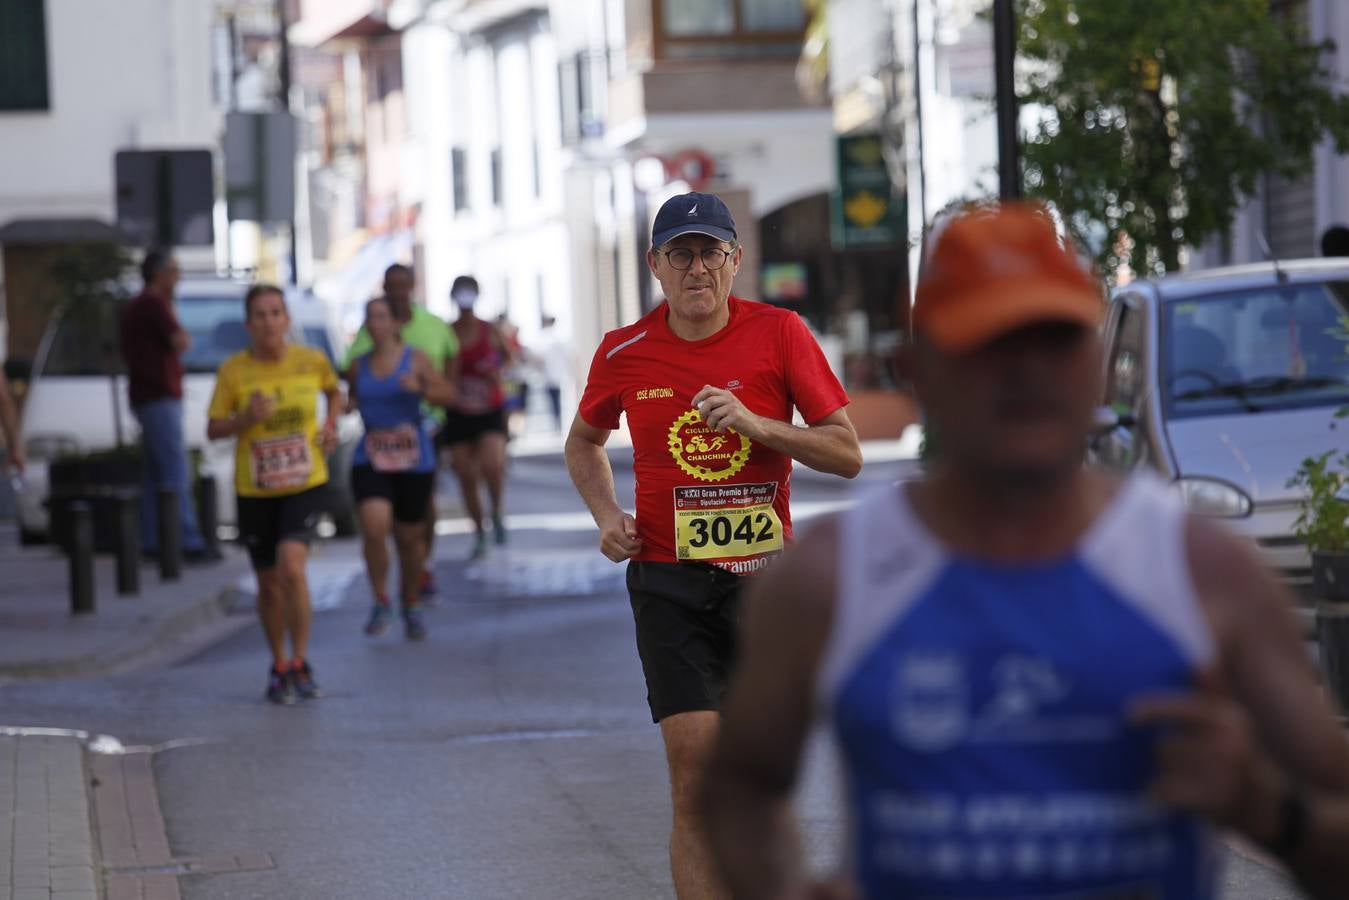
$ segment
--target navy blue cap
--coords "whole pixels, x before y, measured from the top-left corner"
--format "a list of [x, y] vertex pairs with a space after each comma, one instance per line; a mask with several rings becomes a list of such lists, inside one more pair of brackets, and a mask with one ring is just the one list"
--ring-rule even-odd
[[718, 240], [732, 243], [736, 241], [736, 229], [730, 210], [720, 198], [712, 194], [692, 192], [672, 197], [662, 205], [655, 218], [652, 231], [652, 246], [659, 247], [679, 236], [687, 234], [697, 234], [706, 235]]

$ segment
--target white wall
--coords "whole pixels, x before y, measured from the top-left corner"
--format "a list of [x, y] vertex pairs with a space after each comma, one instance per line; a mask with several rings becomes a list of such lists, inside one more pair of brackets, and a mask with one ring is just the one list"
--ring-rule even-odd
[[830, 190], [834, 181], [832, 113], [829, 109], [805, 109], [779, 112], [680, 114], [664, 114], [646, 117], [641, 148], [659, 154], [673, 154], [692, 147], [705, 151], [717, 161], [721, 182], [751, 190], [754, 215], [763, 216], [791, 202]]
[[[453, 279], [460, 274], [473, 274], [482, 286], [481, 316], [493, 316], [505, 311], [520, 328], [526, 345], [539, 333], [541, 311], [555, 316], [562, 334], [571, 334], [574, 315], [569, 233], [563, 214], [565, 206], [556, 42], [549, 29], [521, 29], [486, 42], [477, 34], [456, 34], [435, 21], [409, 29], [403, 38], [411, 153], [426, 161], [425, 172], [404, 200], [420, 202], [419, 236], [426, 251], [422, 269], [428, 307], [450, 317], [448, 294]], [[455, 211], [452, 189], [451, 150], [457, 146], [468, 150], [468, 208]], [[502, 151], [502, 195], [500, 205], [492, 203], [491, 151], [499, 146]], [[535, 192], [534, 163], [537, 145], [539, 191]]]
[[119, 0], [115, 3], [83, 0], [46, 0], [50, 109], [39, 113], [0, 113], [0, 224], [22, 217], [89, 217], [114, 221], [114, 153], [121, 148], [216, 147], [222, 123], [212, 93], [212, 48], [213, 0]]

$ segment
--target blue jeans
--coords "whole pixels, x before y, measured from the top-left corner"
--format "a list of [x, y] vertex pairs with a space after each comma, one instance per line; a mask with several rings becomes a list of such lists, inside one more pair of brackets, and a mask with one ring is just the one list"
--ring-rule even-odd
[[183, 547], [185, 551], [200, 552], [206, 546], [200, 532], [193, 501], [188, 460], [183, 435], [182, 400], [167, 398], [135, 407], [134, 412], [141, 426], [144, 467], [140, 511], [142, 549], [146, 552], [158, 552], [158, 490], [170, 487], [178, 493]]

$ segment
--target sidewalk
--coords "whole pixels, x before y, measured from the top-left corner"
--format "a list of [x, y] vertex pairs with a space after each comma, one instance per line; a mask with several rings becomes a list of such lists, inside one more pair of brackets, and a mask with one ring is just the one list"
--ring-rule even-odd
[[178, 582], [161, 582], [157, 566], [146, 564], [140, 568], [140, 595], [124, 597], [116, 593], [115, 560], [101, 555], [95, 559], [95, 612], [73, 617], [70, 608], [67, 558], [51, 546], [20, 548], [13, 522], [0, 522], [0, 631], [6, 638], [0, 645], [0, 681], [101, 674], [121, 670], [209, 637], [216, 638], [252, 619], [227, 615], [232, 608], [251, 606], [246, 577], [249, 571], [245, 554], [232, 547], [223, 545], [224, 562], [202, 567], [185, 567]]
[[72, 736], [7, 734], [0, 729], [0, 900], [93, 900], [97, 899], [91, 818], [85, 783], [83, 749], [78, 739]]

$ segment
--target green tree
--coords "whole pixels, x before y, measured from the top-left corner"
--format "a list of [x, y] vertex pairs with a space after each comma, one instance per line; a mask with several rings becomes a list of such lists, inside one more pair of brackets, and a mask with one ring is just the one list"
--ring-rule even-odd
[[1295, 17], [1271, 13], [1269, 0], [1131, 0], [1125, 4], [1085, 0], [1019, 0], [1018, 52], [1029, 74], [1019, 96], [1022, 104], [1036, 104], [1050, 112], [1023, 148], [1026, 193], [1055, 203], [1083, 244], [1099, 248], [1096, 261], [1109, 273], [1124, 261], [1141, 274], [1177, 270], [1182, 248], [1228, 231], [1238, 207], [1266, 171], [1292, 178], [1307, 174], [1315, 144], [1328, 134], [1340, 152], [1349, 151], [1349, 99], [1336, 93], [1325, 59], [1331, 43], [1312, 43]]

